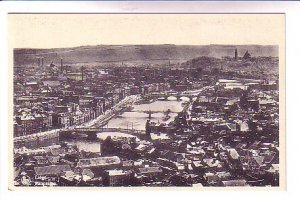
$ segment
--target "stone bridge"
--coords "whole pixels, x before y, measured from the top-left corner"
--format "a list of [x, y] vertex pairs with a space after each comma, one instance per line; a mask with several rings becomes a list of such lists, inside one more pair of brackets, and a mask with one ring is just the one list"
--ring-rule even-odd
[[177, 98], [178, 100], [181, 97], [186, 97], [190, 98], [190, 100], [195, 97], [199, 96], [202, 92], [213, 88], [215, 86], [205, 86], [205, 87], [198, 89], [184, 91], [178, 92], [171, 91], [161, 92], [155, 92], [145, 95], [145, 97], [154, 98], [163, 98], [167, 99], [168, 97], [173, 96]]
[[143, 97], [147, 98], [151, 98], [149, 99], [156, 98], [165, 98], [163, 99], [167, 100], [167, 98], [173, 96], [171, 97], [176, 97], [178, 101], [181, 97], [186, 97], [190, 99], [191, 100], [195, 97], [197, 97], [198, 96], [200, 92], [191, 92], [187, 91], [185, 92], [172, 92], [158, 93], [154, 93], [148, 94]]

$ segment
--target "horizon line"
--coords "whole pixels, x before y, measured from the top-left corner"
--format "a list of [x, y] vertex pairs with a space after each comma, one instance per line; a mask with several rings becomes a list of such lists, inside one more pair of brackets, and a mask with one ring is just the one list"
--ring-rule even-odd
[[50, 47], [46, 48], [32, 47], [14, 47], [13, 50], [28, 49], [44, 50], [53, 49], [57, 49], [74, 48], [87, 47], [106, 46], [157, 46], [161, 45], [184, 46], [268, 46], [279, 47], [279, 45], [277, 44], [198, 44], [174, 44], [168, 43], [170, 44], [101, 44], [83, 45], [78, 46], [60, 47]]

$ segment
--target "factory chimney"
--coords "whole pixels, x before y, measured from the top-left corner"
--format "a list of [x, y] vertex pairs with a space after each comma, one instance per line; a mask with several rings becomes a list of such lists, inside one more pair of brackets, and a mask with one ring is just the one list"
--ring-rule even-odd
[[63, 59], [61, 57], [61, 73], [63, 73]]
[[81, 78], [83, 82], [84, 79], [84, 67], [82, 65], [81, 70]]

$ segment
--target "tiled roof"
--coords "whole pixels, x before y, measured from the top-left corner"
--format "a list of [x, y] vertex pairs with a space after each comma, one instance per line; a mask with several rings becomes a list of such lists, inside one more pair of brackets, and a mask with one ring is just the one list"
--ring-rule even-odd
[[247, 184], [246, 180], [242, 179], [243, 180], [236, 180], [222, 181], [223, 185], [226, 187], [241, 186], [247, 186]]
[[162, 170], [158, 167], [147, 167], [143, 168], [139, 168], [139, 172], [142, 173], [153, 173], [162, 172]]
[[228, 151], [230, 155], [233, 159], [238, 159], [239, 157], [239, 155], [237, 151], [233, 148], [229, 149], [228, 150]]
[[36, 175], [58, 175], [62, 173], [62, 172], [71, 171], [71, 169], [69, 165], [49, 165], [51, 166], [36, 167], [34, 168]]
[[80, 159], [78, 163], [77, 164], [78, 167], [89, 167], [102, 166], [106, 166], [116, 164], [121, 164], [121, 161], [119, 157], [117, 156], [113, 156], [111, 157], [102, 157], [86, 159]]

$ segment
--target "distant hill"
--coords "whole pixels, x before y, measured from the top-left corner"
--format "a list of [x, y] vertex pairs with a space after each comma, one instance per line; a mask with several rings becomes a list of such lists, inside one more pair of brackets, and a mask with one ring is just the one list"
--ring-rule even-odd
[[278, 57], [278, 46], [270, 45], [206, 45], [197, 46], [189, 45], [179, 45], [166, 44], [162, 45], [107, 45], [85, 46], [70, 48], [42, 49], [14, 49], [14, 66], [21, 66], [38, 65], [38, 58], [43, 58], [45, 65], [49, 65], [52, 61], [55, 64], [60, 65], [60, 59], [63, 58], [64, 64], [71, 65], [94, 65], [115, 62], [119, 63], [122, 62], [128, 63], [158, 61], [165, 61], [169, 60], [177, 62], [183, 62], [200, 56], [219, 57], [228, 56], [233, 57], [235, 49], [237, 47], [239, 56], [243, 56], [247, 49], [251, 55], [255, 57], [260, 56], [266, 57], [270, 56], [274, 57]]

